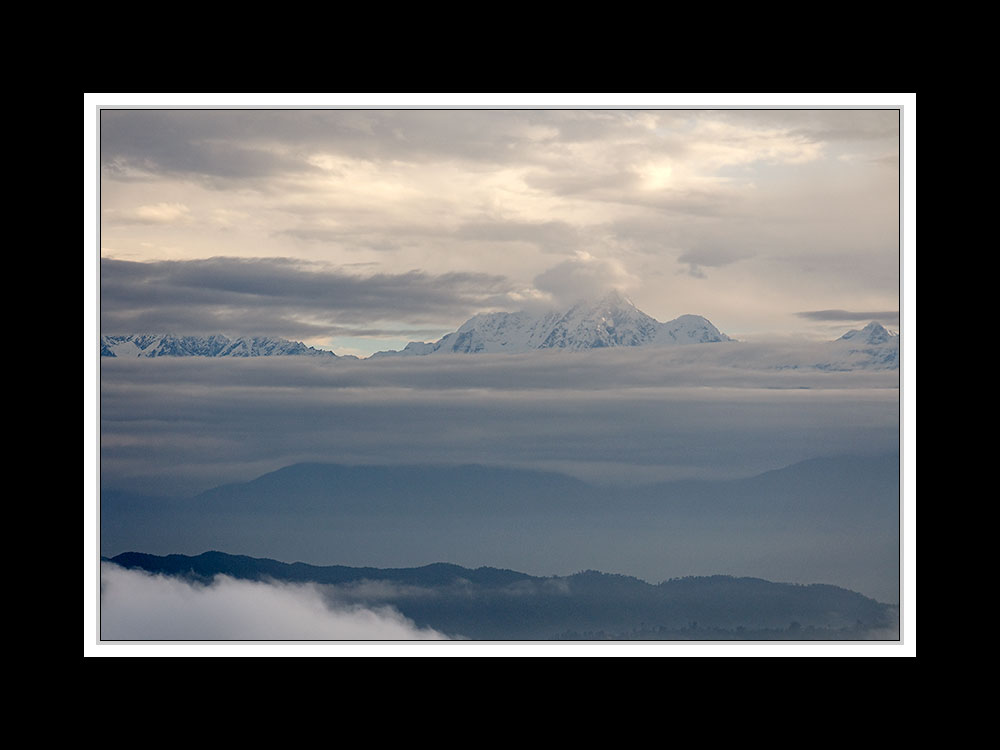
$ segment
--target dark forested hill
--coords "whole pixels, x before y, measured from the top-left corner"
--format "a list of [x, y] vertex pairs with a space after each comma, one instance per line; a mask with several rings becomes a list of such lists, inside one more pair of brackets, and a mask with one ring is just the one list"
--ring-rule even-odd
[[435, 564], [417, 568], [389, 569], [317, 566], [209, 552], [195, 556], [176, 555], [160, 556], [130, 552], [115, 556], [110, 562], [127, 568], [180, 577], [209, 586], [216, 575], [256, 581], [311, 583], [320, 586], [331, 603], [365, 606], [392, 606], [421, 627], [429, 627], [451, 636], [485, 640], [630, 639], [792, 640], [797, 639], [894, 639], [898, 620], [895, 608], [836, 586], [775, 583], [760, 579], [717, 576], [672, 579], [655, 585], [633, 577], [589, 571], [561, 577], [541, 577], [495, 568], [470, 569], [448, 564]]

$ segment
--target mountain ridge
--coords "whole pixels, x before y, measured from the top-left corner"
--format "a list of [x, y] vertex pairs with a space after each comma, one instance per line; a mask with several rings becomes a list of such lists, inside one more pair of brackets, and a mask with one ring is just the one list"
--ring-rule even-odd
[[129, 551], [103, 561], [125, 568], [180, 578], [198, 586], [213, 585], [217, 575], [271, 584], [309, 584], [324, 587], [329, 600], [341, 606], [392, 607], [421, 627], [429, 627], [455, 637], [490, 640], [638, 638], [645, 639], [768, 639], [772, 640], [845, 639], [894, 639], [898, 624], [898, 609], [841, 586], [783, 583], [752, 576], [711, 575], [670, 578], [654, 584], [636, 577], [587, 569], [567, 576], [536, 576], [509, 569], [488, 567], [471, 568], [444, 562], [409, 568], [318, 566], [209, 551], [198, 555], [154, 555]]
[[331, 351], [316, 349], [301, 342], [272, 337], [238, 337], [232, 339], [222, 333], [205, 336], [180, 336], [173, 334], [147, 333], [149, 334], [102, 335], [100, 341], [100, 356], [115, 358], [137, 357], [148, 358], [167, 356], [235, 357], [239, 358], [269, 356], [304, 356], [358, 359], [350, 355], [338, 355]]
[[[498, 312], [477, 314], [436, 342], [410, 342], [401, 350], [377, 351], [365, 359], [376, 359], [449, 354], [521, 354], [539, 351], [581, 351], [626, 347], [670, 348], [698, 344], [736, 342], [701, 315], [685, 314], [663, 324], [641, 311], [626, 297], [614, 291], [597, 301], [581, 302], [562, 312]], [[150, 333], [100, 336], [100, 356], [109, 358], [200, 357], [244, 358], [282, 356], [306, 356], [323, 360], [360, 360], [355, 355], [340, 355], [295, 341], [271, 337], [186, 336], [170, 334]], [[832, 371], [865, 369], [888, 370], [899, 369], [901, 336], [874, 320], [861, 329], [851, 329], [839, 337], [789, 357], [780, 355], [766, 367], [780, 370], [804, 368]]]
[[440, 353], [522, 353], [534, 350], [555, 349], [574, 351], [623, 346], [667, 346], [698, 343], [717, 343], [731, 340], [704, 317], [690, 314], [662, 323], [638, 309], [631, 300], [614, 290], [598, 300], [580, 300], [567, 310], [536, 313], [526, 311], [484, 313], [473, 316], [455, 331], [434, 342], [410, 342], [404, 349], [376, 352], [371, 358], [391, 356], [423, 356]]

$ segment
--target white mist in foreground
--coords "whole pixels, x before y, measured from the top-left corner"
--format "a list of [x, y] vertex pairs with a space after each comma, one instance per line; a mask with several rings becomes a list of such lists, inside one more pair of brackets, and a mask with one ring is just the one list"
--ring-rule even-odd
[[181, 579], [126, 569], [111, 563], [101, 562], [101, 640], [415, 640], [446, 639], [444, 635], [429, 629], [421, 629], [392, 608], [345, 607], [333, 609], [325, 603], [318, 588], [312, 585], [243, 581], [219, 575], [208, 585], [193, 584]]

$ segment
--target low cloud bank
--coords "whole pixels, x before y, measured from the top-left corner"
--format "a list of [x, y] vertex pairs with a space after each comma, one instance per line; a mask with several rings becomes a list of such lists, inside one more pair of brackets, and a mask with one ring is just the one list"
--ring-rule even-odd
[[609, 483], [675, 479], [744, 477], [822, 455], [895, 453], [899, 444], [899, 371], [826, 372], [814, 369], [756, 370], [742, 363], [796, 346], [737, 344], [676, 347], [684, 352], [607, 349], [580, 356], [557, 352], [520, 355], [462, 355], [318, 362], [306, 357], [261, 358], [238, 361], [206, 358], [107, 359], [101, 363], [101, 487], [158, 496], [194, 494], [229, 481], [245, 481], [288, 465], [307, 461], [349, 464], [437, 464], [478, 463], [548, 469]]
[[208, 585], [195, 584], [181, 579], [126, 569], [112, 563], [101, 562], [101, 636], [102, 640], [387, 640], [422, 640], [447, 639], [445, 635], [430, 629], [422, 629], [390, 607], [369, 608], [358, 606], [331, 607], [318, 586], [243, 581], [220, 575]]

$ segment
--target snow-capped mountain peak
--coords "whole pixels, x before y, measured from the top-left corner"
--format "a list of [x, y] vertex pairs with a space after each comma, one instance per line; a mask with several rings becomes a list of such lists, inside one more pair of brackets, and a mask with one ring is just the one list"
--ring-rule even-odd
[[718, 330], [709, 320], [699, 315], [685, 314], [669, 322], [662, 324], [659, 335], [660, 343], [711, 343], [723, 341], [731, 341], [732, 339]]
[[575, 350], [624, 346], [634, 346], [649, 343], [655, 339], [659, 323], [638, 309], [632, 302], [616, 291], [610, 293], [596, 301], [580, 301], [559, 317], [540, 346], [534, 348], [555, 348]]
[[680, 344], [721, 342], [730, 340], [706, 319], [696, 315], [685, 315], [667, 323], [661, 323], [637, 308], [627, 296], [616, 290], [608, 293], [596, 300], [580, 300], [567, 310], [535, 313], [525, 311], [486, 313], [473, 316], [454, 332], [433, 343], [411, 342], [402, 352], [381, 352], [374, 356], [449, 353], [519, 353], [543, 349], [558, 349], [574, 351], [613, 347], [650, 345], [669, 346]]
[[863, 328], [851, 330], [827, 344], [829, 360], [815, 364], [818, 368], [835, 370], [864, 369], [895, 369], [899, 368], [900, 350], [900, 338], [899, 334], [886, 328], [877, 321], [872, 321]]
[[893, 339], [898, 339], [899, 334], [889, 330], [876, 321], [872, 321], [866, 325], [863, 329], [849, 331], [839, 338], [843, 341], [849, 341], [855, 344], [878, 345], [888, 342]]

